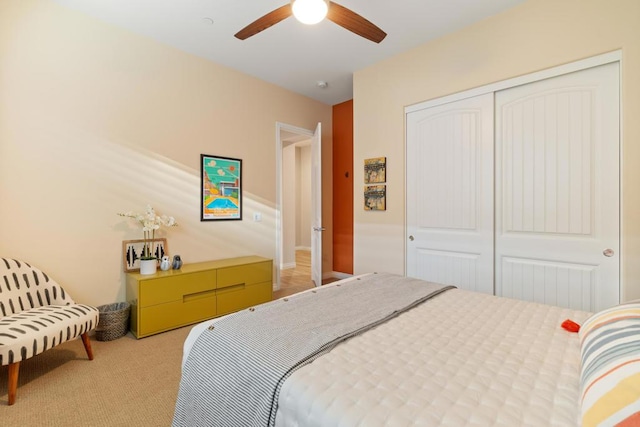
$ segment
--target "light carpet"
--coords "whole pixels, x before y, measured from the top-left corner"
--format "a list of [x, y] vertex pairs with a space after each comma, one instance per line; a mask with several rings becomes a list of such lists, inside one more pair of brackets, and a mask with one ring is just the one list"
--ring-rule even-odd
[[7, 392], [8, 370], [6, 366], [0, 367], [0, 426], [38, 426], [66, 427], [77, 426], [170, 426], [179, 385], [181, 370], [182, 346], [192, 326], [187, 327], [137, 340], [130, 334], [112, 341], [101, 342], [92, 337], [93, 361], [88, 360], [81, 339], [68, 342], [21, 363], [16, 402], [13, 406], [7, 406]]

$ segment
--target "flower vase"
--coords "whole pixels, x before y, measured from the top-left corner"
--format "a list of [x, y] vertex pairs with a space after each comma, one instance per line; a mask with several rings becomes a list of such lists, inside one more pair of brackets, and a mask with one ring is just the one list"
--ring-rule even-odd
[[157, 261], [154, 257], [154, 259], [148, 259], [140, 260], [140, 274], [143, 275], [147, 275], [154, 274], [156, 273], [157, 265]]

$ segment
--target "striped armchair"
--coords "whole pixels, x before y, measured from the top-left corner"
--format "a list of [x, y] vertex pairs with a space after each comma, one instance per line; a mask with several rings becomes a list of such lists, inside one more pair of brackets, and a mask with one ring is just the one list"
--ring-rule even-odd
[[89, 361], [93, 358], [88, 332], [95, 328], [98, 322], [99, 314], [97, 308], [75, 303], [61, 286], [41, 271], [22, 261], [4, 258], [0, 258], [0, 366], [8, 365], [8, 404], [12, 406], [15, 402], [20, 362], [65, 342], [81, 336]]

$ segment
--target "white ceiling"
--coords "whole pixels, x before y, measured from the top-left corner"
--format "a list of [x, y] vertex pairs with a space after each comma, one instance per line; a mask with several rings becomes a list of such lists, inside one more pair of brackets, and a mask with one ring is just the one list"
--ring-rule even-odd
[[[313, 26], [305, 26], [291, 17], [244, 41], [237, 40], [233, 35], [245, 26], [261, 16], [285, 4], [289, 0], [53, 0], [55, 2], [193, 54], [230, 67], [330, 105], [352, 99], [352, 78], [353, 72], [505, 10], [526, 0], [338, 0], [337, 3], [350, 9], [372, 22], [389, 35], [378, 45], [354, 34], [327, 20]], [[326, 81], [329, 85], [325, 90], [316, 86], [317, 81]]]

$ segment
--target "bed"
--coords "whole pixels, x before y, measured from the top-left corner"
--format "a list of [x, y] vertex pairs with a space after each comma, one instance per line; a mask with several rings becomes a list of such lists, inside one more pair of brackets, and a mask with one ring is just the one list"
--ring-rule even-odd
[[[326, 329], [323, 322], [331, 323], [333, 308], [338, 307], [339, 315], [360, 310], [368, 313], [383, 304], [364, 302], [359, 307], [353, 295], [347, 309], [332, 300], [334, 296], [358, 288], [367, 295], [378, 289], [368, 282], [393, 282], [391, 294], [408, 280], [417, 288], [433, 284], [400, 276], [371, 274], [351, 278], [197, 325], [193, 328], [184, 345], [183, 372], [173, 425], [178, 426], [240, 426], [258, 425], [283, 427], [304, 426], [566, 426], [591, 425], [585, 415], [591, 407], [596, 407], [597, 425], [603, 420], [632, 421], [640, 412], [640, 382], [631, 382], [632, 402], [618, 405], [623, 408], [600, 410], [599, 399], [611, 392], [612, 387], [600, 391], [602, 372], [611, 371], [610, 365], [600, 363], [598, 334], [579, 336], [560, 327], [567, 318], [581, 324], [593, 323], [589, 330], [599, 331], [601, 323], [590, 313], [438, 286], [432, 294], [403, 310], [391, 308], [390, 315], [368, 328], [357, 327], [352, 333], [337, 332], [338, 341], [320, 348], [312, 358], [283, 367], [276, 382], [258, 390], [253, 386], [268, 381], [264, 378], [281, 360], [262, 363], [264, 356], [255, 356], [251, 339], [245, 340], [245, 333], [252, 333], [272, 347], [264, 350], [267, 355], [301, 342], [312, 341]], [[279, 316], [273, 329], [263, 318], [249, 328], [236, 324], [229, 338], [204, 344], [207, 335], [221, 334], [226, 322], [242, 322], [260, 315], [261, 311], [293, 316], [292, 324], [287, 326]], [[313, 321], [306, 314], [320, 317], [318, 325], [305, 332], [310, 339], [291, 339], [299, 327]], [[234, 416], [243, 411], [270, 414], [267, 418], [236, 420]], [[627, 361], [640, 356], [637, 339], [632, 338], [635, 355], [625, 354], [624, 367], [639, 365]], [[321, 308], [303, 306], [325, 295], [332, 302]], [[624, 322], [639, 322], [640, 304], [631, 308], [637, 316], [622, 315]], [[600, 316], [620, 317], [618, 307]], [[584, 372], [584, 363], [591, 363], [589, 373]], [[585, 354], [585, 341], [591, 346]]]

